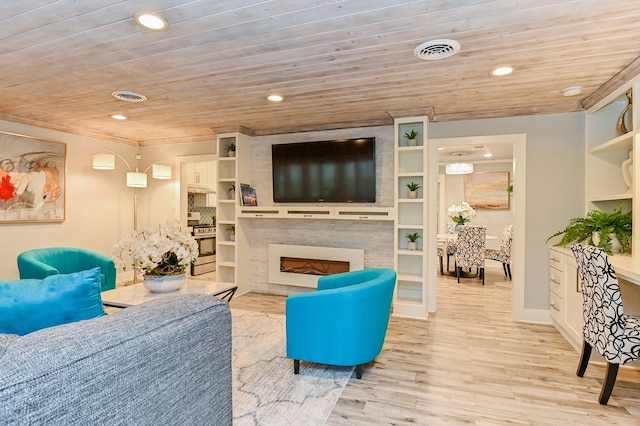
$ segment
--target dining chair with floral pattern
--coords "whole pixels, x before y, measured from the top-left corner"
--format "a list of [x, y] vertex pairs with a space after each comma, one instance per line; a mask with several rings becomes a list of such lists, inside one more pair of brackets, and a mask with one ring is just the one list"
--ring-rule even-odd
[[459, 284], [463, 268], [476, 268], [484, 286], [484, 279], [485, 259], [486, 227], [465, 225], [459, 228], [456, 246], [456, 277]]

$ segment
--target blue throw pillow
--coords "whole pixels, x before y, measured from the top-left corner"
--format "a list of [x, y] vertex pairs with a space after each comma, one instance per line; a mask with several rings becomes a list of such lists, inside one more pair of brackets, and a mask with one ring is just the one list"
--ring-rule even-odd
[[100, 276], [101, 269], [97, 267], [92, 269], [75, 273], [54, 275], [41, 279], [25, 279], [13, 281], [0, 281], [0, 333], [23, 335], [44, 328], [101, 316], [105, 314], [101, 299]]

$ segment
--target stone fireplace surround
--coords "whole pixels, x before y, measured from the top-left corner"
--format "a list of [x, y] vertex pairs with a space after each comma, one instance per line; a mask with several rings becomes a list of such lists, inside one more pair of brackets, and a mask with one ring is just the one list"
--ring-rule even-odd
[[281, 263], [281, 258], [288, 257], [321, 260], [340, 261], [349, 262], [349, 270], [351, 271], [364, 269], [364, 250], [360, 249], [351, 249], [327, 247], [269, 244], [268, 254], [269, 258], [268, 263], [268, 282], [271, 284], [277, 284], [302, 287], [316, 288], [318, 275], [283, 272], [280, 267]]

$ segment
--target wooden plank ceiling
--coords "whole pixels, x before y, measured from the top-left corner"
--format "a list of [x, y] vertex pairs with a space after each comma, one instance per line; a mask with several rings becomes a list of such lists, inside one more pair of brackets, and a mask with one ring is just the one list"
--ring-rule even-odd
[[[148, 145], [212, 140], [217, 132], [242, 128], [255, 135], [391, 123], [391, 115], [408, 111], [431, 111], [433, 121], [441, 121], [578, 111], [587, 97], [632, 64], [640, 54], [640, 2], [616, 0], [422, 0], [85, 0], [25, 0], [1, 2], [0, 11], [0, 119], [140, 145]], [[439, 61], [422, 61], [413, 55], [414, 48], [425, 41], [444, 38], [457, 40], [462, 50], [453, 57]], [[131, 16], [140, 11], [157, 11], [171, 24], [166, 32], [145, 31], [134, 23]], [[139, 103], [122, 102], [111, 96], [116, 89], [143, 93], [149, 100]], [[516, 72], [503, 78], [491, 77], [490, 69], [503, 65], [515, 66]], [[563, 97], [562, 88], [582, 85], [583, 93], [576, 97]], [[265, 97], [273, 92], [286, 97], [282, 103], [269, 103]], [[117, 112], [130, 118], [119, 123], [109, 117]]]

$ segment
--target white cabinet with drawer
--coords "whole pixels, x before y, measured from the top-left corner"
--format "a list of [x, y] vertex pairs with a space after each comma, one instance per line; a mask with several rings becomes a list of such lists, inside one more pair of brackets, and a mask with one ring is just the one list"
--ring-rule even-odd
[[550, 314], [554, 324], [574, 348], [579, 349], [582, 344], [582, 296], [579, 284], [576, 261], [570, 249], [557, 247], [552, 247], [549, 252], [550, 290]]

